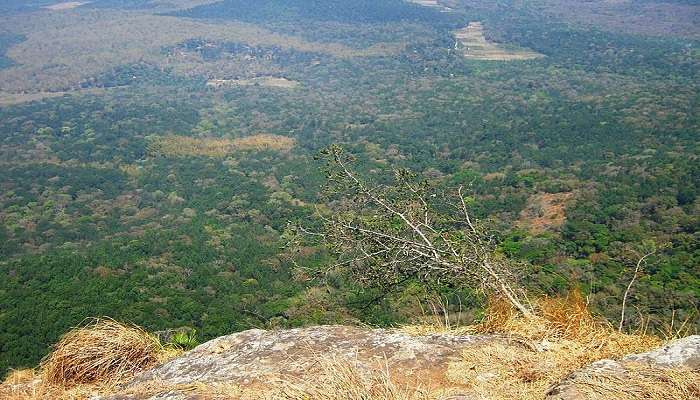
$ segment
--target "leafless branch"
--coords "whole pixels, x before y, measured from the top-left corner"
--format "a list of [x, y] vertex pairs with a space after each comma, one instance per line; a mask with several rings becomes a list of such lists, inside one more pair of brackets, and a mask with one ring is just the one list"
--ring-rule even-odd
[[625, 320], [626, 307], [629, 294], [633, 285], [642, 271], [643, 267], [646, 263], [647, 258], [651, 256], [656, 253], [656, 248], [639, 257], [636, 263], [632, 278], [628, 284], [624, 293], [622, 301], [622, 307], [620, 320], [618, 328], [618, 331], [622, 332]]
[[[531, 307], [514, 278], [513, 265], [497, 253], [491, 236], [486, 235], [471, 215], [461, 186], [457, 191], [458, 200], [428, 192], [428, 186], [411, 182], [412, 175], [404, 171], [396, 171], [396, 186], [373, 186], [363, 181], [348, 165], [349, 160], [338, 147], [331, 147], [325, 154], [329, 170], [329, 181], [335, 194], [343, 197], [350, 209], [345, 212], [337, 209], [330, 212], [318, 210], [319, 219], [324, 225], [323, 233], [312, 236], [325, 242], [338, 254], [339, 262], [334, 266], [345, 268], [360, 282], [391, 284], [412, 278], [441, 282], [448, 281], [481, 287], [505, 298], [526, 317], [531, 315]], [[445, 205], [451, 205], [456, 214], [445, 214]], [[298, 229], [303, 234], [309, 230]]]

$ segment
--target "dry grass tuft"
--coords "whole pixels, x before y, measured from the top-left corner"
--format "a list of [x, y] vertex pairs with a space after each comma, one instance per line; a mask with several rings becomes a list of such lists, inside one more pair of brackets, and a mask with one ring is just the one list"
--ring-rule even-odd
[[110, 393], [113, 388], [96, 385], [79, 385], [68, 388], [55, 385], [50, 385], [43, 383], [40, 371], [29, 370], [24, 370], [12, 371], [0, 385], [0, 399], [25, 400], [86, 400], [99, 393]]
[[[434, 315], [433, 328], [415, 329], [417, 333], [493, 333], [508, 340], [493, 340], [472, 346], [463, 352], [461, 360], [450, 364], [440, 382], [450, 382], [442, 385], [487, 400], [516, 399], [527, 400], [542, 399], [552, 386], [568, 378], [586, 399], [655, 400], [667, 399], [687, 400], [700, 398], [700, 371], [654, 368], [638, 364], [624, 363], [625, 373], [578, 372], [571, 378], [571, 373], [600, 359], [619, 359], [625, 354], [642, 352], [660, 346], [660, 339], [642, 334], [622, 334], [605, 322], [596, 320], [589, 312], [585, 300], [578, 292], [564, 298], [545, 298], [535, 302], [536, 316], [525, 319], [506, 302], [496, 299], [490, 301], [485, 318], [478, 324], [464, 327], [451, 321], [445, 307]], [[118, 383], [172, 355], [153, 336], [138, 328], [113, 321], [96, 319], [86, 326], [77, 328], [65, 335], [41, 365], [42, 371], [29, 370], [13, 371], [0, 386], [0, 398], [21, 400], [60, 399], [82, 400], [101, 394], [115, 393]], [[174, 385], [163, 382], [148, 382], [130, 389], [122, 394], [145, 397], [173, 390], [206, 398], [252, 400], [424, 400], [449, 398], [450, 391], [431, 392], [413, 382], [409, 387], [394, 378], [384, 363], [372, 369], [354, 360], [324, 355], [304, 375], [284, 381], [265, 382], [263, 386], [241, 387], [232, 383]]]
[[0, 385], [0, 399], [16, 399], [20, 400], [39, 399], [39, 397], [31, 397], [37, 390], [40, 381], [35, 370], [31, 369], [27, 369], [23, 370], [11, 370], [4, 380]]
[[595, 400], [605, 400], [609, 399], [624, 400], [689, 400], [700, 399], [700, 372], [687, 369], [672, 369], [656, 368], [641, 364], [626, 364], [626, 375], [603, 374], [605, 373], [577, 374], [573, 381], [578, 390], [586, 399]]
[[589, 312], [585, 301], [579, 293], [575, 292], [564, 298], [544, 298], [536, 303], [537, 315], [530, 319], [524, 318], [514, 311], [507, 302], [496, 299], [490, 301], [484, 320], [471, 328], [474, 333], [500, 334], [514, 340], [507, 342], [492, 342], [464, 352], [462, 361], [451, 365], [447, 374], [451, 381], [468, 386], [487, 399], [541, 399], [549, 388], [562, 380], [572, 372], [598, 360], [605, 359], [618, 359], [627, 354], [647, 351], [661, 345], [661, 339], [643, 334], [625, 334], [619, 332], [605, 322], [596, 320]]
[[315, 376], [311, 385], [309, 382], [289, 383], [276, 398], [283, 400], [400, 400], [427, 400], [431, 398], [428, 394], [416, 388], [401, 387], [393, 381], [387, 368], [380, 368], [369, 370], [349, 360], [327, 357], [320, 360], [318, 366], [319, 376]]
[[36, 370], [32, 369], [24, 369], [20, 370], [11, 370], [5, 378], [2, 383], [5, 385], [21, 385], [30, 383], [38, 379]]
[[170, 392], [181, 394], [199, 399], [214, 400], [267, 400], [270, 397], [258, 391], [251, 391], [229, 382], [220, 382], [208, 384], [203, 383], [177, 384], [156, 380], [139, 383], [117, 394], [125, 398], [150, 398]]
[[11, 372], [0, 385], [0, 399], [27, 400], [55, 399], [60, 400], [81, 400], [91, 398], [98, 394], [109, 394], [115, 391], [117, 385], [137, 373], [175, 356], [181, 353], [172, 349], [164, 348], [156, 337], [135, 326], [123, 324], [110, 319], [92, 319], [88, 323], [69, 332], [53, 347], [53, 351], [42, 361], [39, 370], [21, 370]]
[[597, 348], [603, 345], [618, 344], [631, 351], [640, 350], [660, 345], [661, 341], [656, 337], [644, 334], [625, 334], [617, 332], [606, 320], [597, 319], [590, 313], [587, 303], [579, 291], [573, 291], [568, 296], [555, 298], [547, 297], [538, 300], [535, 305], [536, 315], [529, 319], [523, 317], [513, 309], [507, 301], [502, 299], [490, 299], [486, 311], [484, 319], [478, 324], [472, 327], [472, 333], [501, 334], [519, 337], [535, 342], [556, 340], [570, 341], [582, 344], [587, 344]]
[[156, 337], [137, 327], [124, 324], [108, 319], [94, 319], [87, 325], [70, 331], [53, 347], [53, 351], [41, 364], [43, 380], [45, 384], [69, 387], [81, 384], [104, 383], [114, 383], [122, 381], [143, 370], [150, 368], [163, 359], [164, 348]]

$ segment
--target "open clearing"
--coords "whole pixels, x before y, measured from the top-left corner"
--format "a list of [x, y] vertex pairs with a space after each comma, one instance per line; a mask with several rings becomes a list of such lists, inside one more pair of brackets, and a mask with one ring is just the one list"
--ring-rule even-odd
[[300, 82], [277, 77], [257, 77], [250, 79], [215, 79], [207, 81], [207, 86], [216, 88], [229, 87], [252, 86], [257, 86], [277, 88], [292, 89], [300, 86]]
[[236, 151], [255, 151], [270, 150], [284, 152], [291, 150], [296, 144], [295, 139], [284, 136], [269, 134], [259, 134], [236, 139], [205, 137], [194, 137], [175, 135], [164, 136], [155, 138], [149, 145], [149, 153], [169, 157], [177, 157], [200, 156], [219, 158], [227, 156]]
[[71, 9], [90, 3], [88, 2], [77, 2], [73, 1], [71, 2], [63, 2], [48, 6], [44, 7], [43, 8], [54, 11], [58, 11]]
[[455, 32], [456, 48], [462, 50], [465, 57], [470, 59], [481, 60], [501, 61], [528, 60], [537, 59], [545, 56], [541, 54], [527, 49], [501, 45], [487, 41], [484, 35], [483, 26], [481, 22], [472, 22], [467, 27]]
[[80, 82], [121, 65], [143, 62], [163, 67], [172, 67], [177, 74], [188, 75], [195, 67], [186, 62], [176, 63], [163, 54], [162, 49], [174, 46], [193, 38], [223, 42], [232, 41], [245, 43], [251, 46], [272, 46], [304, 52], [315, 52], [341, 58], [396, 54], [404, 47], [400, 44], [380, 43], [365, 49], [355, 49], [339, 43], [316, 42], [308, 41], [300, 37], [276, 33], [256, 25], [233, 21], [224, 23], [204, 22], [183, 18], [118, 11], [78, 9], [67, 13], [50, 12], [33, 14], [31, 19], [20, 16], [0, 17], [0, 26], [19, 35], [24, 35], [26, 39], [7, 50], [7, 57], [16, 63], [0, 71], [0, 91], [12, 93], [68, 91], [79, 88]]
[[572, 192], [565, 192], [561, 193], [541, 193], [531, 196], [527, 203], [526, 208], [521, 212], [520, 216], [519, 223], [531, 232], [535, 234], [560, 227], [566, 222], [566, 206], [572, 200], [574, 196]]
[[439, 0], [409, 0], [409, 2], [423, 6], [428, 7], [436, 8], [444, 12], [449, 12], [453, 11], [453, 9], [444, 5], [439, 2]]
[[70, 91], [45, 92], [25, 93], [9, 93], [0, 91], [0, 107], [42, 100], [50, 98], [61, 97], [65, 95], [100, 95], [111, 89], [116, 89], [114, 88], [96, 88], [82, 89]]

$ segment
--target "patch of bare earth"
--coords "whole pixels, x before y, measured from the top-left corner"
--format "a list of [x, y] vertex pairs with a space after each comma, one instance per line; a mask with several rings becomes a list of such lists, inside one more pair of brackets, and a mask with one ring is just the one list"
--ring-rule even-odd
[[258, 77], [250, 79], [212, 79], [207, 82], [207, 86], [217, 88], [247, 86], [258, 86], [274, 88], [292, 89], [300, 86], [300, 82], [278, 77]]
[[452, 12], [453, 10], [452, 8], [444, 4], [438, 0], [408, 0], [409, 2], [420, 5], [426, 7], [434, 8], [438, 9], [443, 12]]
[[218, 0], [151, 0], [149, 3], [160, 11], [165, 10], [171, 11], [172, 10], [184, 10], [196, 7], [210, 4], [218, 2]]
[[53, 11], [58, 11], [72, 9], [90, 3], [88, 2], [77, 2], [74, 1], [70, 2], [63, 2], [44, 7], [43, 8]]
[[542, 54], [526, 49], [505, 46], [497, 43], [489, 42], [484, 35], [484, 28], [481, 22], [471, 22], [468, 26], [455, 32], [454, 36], [457, 41], [455, 48], [461, 50], [466, 58], [477, 60], [500, 61], [529, 60], [545, 57]]
[[562, 226], [566, 220], [566, 208], [567, 204], [573, 197], [573, 193], [568, 192], [562, 193], [541, 193], [531, 196], [525, 208], [520, 214], [519, 225], [526, 227], [531, 233], [540, 233], [548, 230], [555, 229]]

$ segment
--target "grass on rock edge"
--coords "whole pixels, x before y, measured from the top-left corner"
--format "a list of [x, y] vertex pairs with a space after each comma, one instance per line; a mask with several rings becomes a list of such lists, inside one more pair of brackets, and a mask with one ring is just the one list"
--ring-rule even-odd
[[[280, 383], [263, 391], [244, 388], [229, 383], [180, 385], [156, 382], [148, 382], [119, 393], [145, 397], [171, 390], [176, 390], [213, 399], [338, 400], [417, 400], [442, 399], [452, 394], [468, 392], [489, 400], [519, 399], [526, 400], [543, 399], [548, 390], [576, 370], [601, 359], [618, 359], [627, 354], [646, 351], [661, 346], [662, 339], [643, 333], [621, 333], [607, 323], [593, 317], [580, 293], [573, 293], [565, 298], [542, 298], [534, 304], [537, 312], [533, 318], [523, 318], [505, 301], [494, 299], [490, 301], [483, 320], [478, 324], [461, 327], [450, 327], [447, 319], [436, 319], [435, 323], [401, 327], [402, 332], [417, 335], [434, 334], [493, 334], [507, 340], [490, 341], [471, 347], [463, 353], [461, 360], [451, 363], [443, 375], [454, 387], [430, 388], [419, 384], [409, 387], [396, 383], [387, 365], [370, 370], [360, 367], [357, 362], [331, 355], [319, 356], [318, 368], [311, 372], [308, 378]], [[67, 333], [56, 345], [37, 370], [12, 371], [0, 386], [0, 398], [23, 400], [54, 399], [83, 400], [95, 395], [115, 393], [118, 384], [125, 382], [136, 373], [153, 367], [177, 355], [176, 351], [161, 344], [156, 337], [135, 326], [123, 324], [109, 319], [96, 319]], [[626, 363], [627, 377], [593, 373], [579, 376], [574, 379], [577, 389], [588, 399], [656, 400], [666, 399], [687, 400], [700, 398], [700, 371], [655, 368]]]

